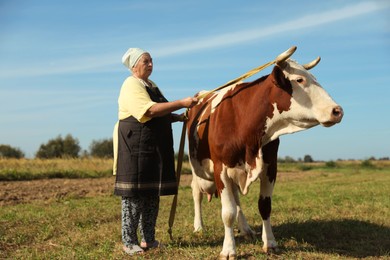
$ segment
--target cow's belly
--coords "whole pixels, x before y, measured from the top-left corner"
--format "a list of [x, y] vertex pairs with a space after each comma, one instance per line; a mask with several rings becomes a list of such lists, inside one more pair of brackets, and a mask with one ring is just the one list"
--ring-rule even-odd
[[[213, 161], [209, 159], [205, 159], [200, 163], [196, 160], [191, 160], [191, 164], [193, 175], [193, 182], [196, 182], [196, 185], [200, 191], [204, 193], [213, 194], [216, 188], [215, 183], [213, 167], [214, 167]], [[226, 171], [229, 178], [240, 187], [241, 193], [246, 184], [247, 179], [247, 175], [246, 171], [247, 165], [241, 164], [237, 164], [236, 166], [231, 168], [223, 164], [224, 171]]]
[[198, 160], [190, 158], [193, 173], [200, 178], [205, 180], [212, 181], [214, 180], [213, 172], [213, 168], [214, 166], [213, 161], [209, 159], [205, 159], [200, 162]]
[[210, 195], [215, 194], [216, 190], [216, 188], [214, 180], [210, 181], [210, 180], [203, 179], [197, 176], [198, 175], [193, 175], [192, 186], [193, 189], [198, 189], [199, 191], [199, 192]]
[[216, 189], [214, 179], [213, 166], [213, 162], [209, 159], [205, 159], [200, 163], [199, 161], [191, 159], [191, 164], [193, 175], [193, 182], [195, 182], [197, 187], [200, 191], [204, 193], [212, 194], [214, 193]]

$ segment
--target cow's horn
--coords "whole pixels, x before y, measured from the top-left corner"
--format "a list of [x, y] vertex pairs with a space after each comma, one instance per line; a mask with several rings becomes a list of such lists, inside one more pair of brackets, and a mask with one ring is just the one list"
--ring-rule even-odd
[[287, 50], [279, 55], [275, 60], [276, 63], [280, 63], [286, 60], [295, 52], [297, 48], [296, 46], [293, 46]]
[[308, 63], [303, 65], [303, 67], [307, 70], [309, 70], [316, 66], [320, 61], [321, 59], [322, 58], [318, 57], [312, 61]]

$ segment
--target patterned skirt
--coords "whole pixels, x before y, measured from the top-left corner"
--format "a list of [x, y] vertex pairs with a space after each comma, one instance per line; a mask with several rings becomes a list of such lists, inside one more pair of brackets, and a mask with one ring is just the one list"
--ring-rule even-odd
[[133, 116], [119, 121], [118, 134], [118, 153], [116, 178], [114, 194], [116, 195], [130, 197], [136, 195], [157, 195], [157, 196], [177, 194], [178, 186], [175, 173], [174, 164], [174, 156], [172, 132], [170, 122], [168, 126], [164, 118], [153, 119], [145, 123], [139, 123]]

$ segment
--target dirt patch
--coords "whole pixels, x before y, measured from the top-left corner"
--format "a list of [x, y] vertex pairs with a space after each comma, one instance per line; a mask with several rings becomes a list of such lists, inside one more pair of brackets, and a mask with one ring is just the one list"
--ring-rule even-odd
[[[96, 196], [109, 195], [113, 194], [115, 178], [114, 176], [106, 178], [96, 178], [74, 179], [46, 179], [26, 181], [6, 181], [0, 182], [0, 206], [7, 205], [13, 205], [23, 203], [28, 203], [32, 201], [38, 200], [50, 202], [54, 200], [58, 200], [67, 197], [79, 198], [86, 197], [92, 197]], [[183, 175], [181, 178], [181, 185], [189, 185], [191, 179], [191, 175]]]
[[27, 203], [36, 200], [42, 200], [49, 201], [61, 199], [65, 197], [82, 197], [93, 196], [112, 193], [114, 178], [90, 178], [88, 179], [48, 179], [25, 181], [14, 181], [0, 182], [0, 205], [12, 205], [22, 203]]
[[[50, 202], [68, 197], [79, 198], [109, 195], [113, 194], [115, 178], [113, 175], [112, 177], [102, 178], [67, 179], [46, 179], [26, 181], [6, 181], [0, 182], [0, 206], [5, 205], [13, 205], [23, 203], [28, 203], [32, 201], [38, 200]], [[295, 172], [284, 173], [278, 173], [278, 181], [285, 181], [294, 180], [311, 176], [319, 175], [319, 173]], [[192, 175], [185, 174], [181, 176], [180, 186], [190, 186]]]

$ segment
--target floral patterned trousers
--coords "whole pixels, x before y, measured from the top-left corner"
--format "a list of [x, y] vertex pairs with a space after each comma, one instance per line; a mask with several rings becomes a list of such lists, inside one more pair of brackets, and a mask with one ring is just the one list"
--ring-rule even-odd
[[158, 196], [133, 196], [131, 197], [122, 197], [122, 240], [124, 245], [129, 248], [134, 245], [139, 245], [137, 234], [137, 228], [138, 226], [142, 241], [142, 242], [151, 243], [155, 242], [155, 230], [156, 222], [158, 214], [160, 197]]

